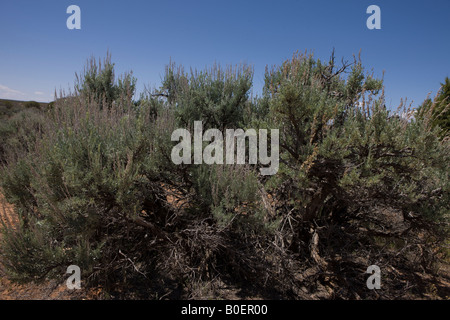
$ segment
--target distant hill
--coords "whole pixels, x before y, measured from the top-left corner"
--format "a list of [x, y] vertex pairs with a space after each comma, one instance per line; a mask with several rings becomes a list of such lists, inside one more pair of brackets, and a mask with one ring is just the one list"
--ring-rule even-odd
[[42, 110], [46, 109], [49, 104], [50, 103], [31, 101], [24, 101], [4, 99], [0, 99], [0, 118], [7, 118], [17, 113], [26, 109], [34, 108]]

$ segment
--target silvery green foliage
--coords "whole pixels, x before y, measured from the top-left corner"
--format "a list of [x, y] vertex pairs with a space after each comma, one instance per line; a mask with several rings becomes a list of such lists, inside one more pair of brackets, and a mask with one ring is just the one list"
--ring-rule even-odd
[[[147, 294], [161, 288], [192, 293], [193, 284], [225, 279], [236, 286], [251, 283], [258, 293], [270, 293], [289, 298], [309, 298], [321, 287], [341, 298], [375, 297], [358, 273], [374, 263], [383, 267], [382, 290], [378, 293], [386, 297], [403, 295], [392, 280], [416, 283], [409, 276], [419, 272], [430, 272], [436, 243], [442, 235], [441, 223], [448, 219], [449, 187], [449, 145], [421, 119], [407, 120], [385, 109], [382, 81], [365, 72], [360, 61], [336, 63], [334, 55], [325, 63], [309, 55], [298, 55], [267, 71], [263, 97], [250, 99], [252, 72], [248, 67], [224, 70], [220, 68], [187, 73], [173, 64], [169, 65], [160, 90], [142, 95], [139, 101], [131, 101], [135, 81], [126, 76], [115, 82], [113, 64], [106, 62], [102, 67], [90, 64], [82, 78], [77, 80], [75, 93], [57, 99], [49, 111], [41, 134], [33, 137], [19, 156], [9, 158], [0, 175], [3, 194], [15, 207], [21, 221], [17, 229], [5, 228], [2, 248], [9, 272], [17, 279], [28, 280], [65, 276], [68, 265], [78, 265], [86, 284], [100, 284], [108, 290], [128, 288], [130, 283], [139, 284]], [[206, 129], [279, 129], [279, 171], [271, 177], [260, 175], [260, 164], [173, 164], [171, 134], [178, 128], [193, 129], [194, 121], [202, 121]], [[393, 269], [401, 271], [393, 277], [389, 272]]]
[[133, 77], [131, 72], [123, 75], [116, 79], [114, 71], [114, 65], [111, 61], [111, 57], [108, 53], [107, 56], [103, 61], [99, 60], [98, 63], [92, 56], [88, 61], [81, 75], [76, 77], [75, 91], [86, 96], [87, 99], [93, 99], [98, 104], [102, 106], [112, 107], [113, 103], [114, 102], [118, 103], [118, 99], [131, 101], [134, 95], [136, 86], [136, 78]]

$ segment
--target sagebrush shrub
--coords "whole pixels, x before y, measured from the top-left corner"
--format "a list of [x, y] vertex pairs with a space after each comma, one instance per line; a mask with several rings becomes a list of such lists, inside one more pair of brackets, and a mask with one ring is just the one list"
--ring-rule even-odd
[[[0, 128], [4, 132], [23, 132], [16, 144], [11, 143], [1, 175], [2, 192], [15, 207], [21, 222], [14, 230], [4, 225], [2, 252], [9, 272], [19, 281], [64, 276], [67, 265], [78, 264], [83, 272], [82, 279], [89, 285], [100, 284], [110, 292], [131, 284], [143, 289], [139, 297], [152, 297], [172, 291], [172, 297], [191, 296], [197, 283], [220, 278], [235, 285], [250, 284], [255, 290], [278, 297], [307, 298], [323, 287], [325, 296], [346, 298], [375, 297], [365, 289], [364, 270], [375, 261], [402, 271], [404, 282], [415, 281], [407, 277], [418, 271], [431, 272], [437, 245], [445, 237], [449, 197], [449, 143], [424, 119], [406, 119], [385, 109], [382, 81], [365, 72], [360, 60], [338, 66], [333, 55], [326, 64], [310, 55], [296, 54], [281, 65], [267, 71], [263, 96], [250, 99], [253, 71], [247, 66], [225, 69], [219, 67], [187, 73], [173, 64], [168, 65], [161, 89], [141, 95], [139, 101], [132, 101], [136, 81], [128, 74], [115, 80], [113, 66], [108, 56], [102, 67], [92, 60], [77, 81], [74, 93], [62, 95], [43, 116], [25, 128], [10, 124]], [[276, 175], [269, 177], [259, 175], [259, 165], [175, 165], [171, 160], [171, 133], [179, 127], [190, 129], [196, 120], [204, 122], [206, 128], [280, 129], [280, 168]], [[405, 294], [402, 290], [386, 281], [385, 297]]]

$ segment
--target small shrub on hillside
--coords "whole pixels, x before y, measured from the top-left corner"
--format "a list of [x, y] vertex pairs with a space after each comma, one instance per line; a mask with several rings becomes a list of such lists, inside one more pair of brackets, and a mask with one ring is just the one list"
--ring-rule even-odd
[[434, 99], [427, 98], [419, 107], [416, 114], [417, 118], [427, 121], [433, 128], [437, 127], [441, 130], [439, 134], [442, 138], [450, 134], [450, 80], [447, 76], [444, 82], [445, 83], [441, 83], [441, 87], [438, 93]]
[[40, 104], [38, 102], [34, 101], [29, 101], [25, 103], [25, 108], [31, 109], [32, 108], [40, 109]]

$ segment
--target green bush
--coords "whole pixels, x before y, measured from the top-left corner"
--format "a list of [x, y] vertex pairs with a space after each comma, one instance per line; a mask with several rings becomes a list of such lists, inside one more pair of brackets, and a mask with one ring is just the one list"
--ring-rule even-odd
[[447, 76], [444, 82], [445, 83], [441, 83], [441, 87], [436, 96], [433, 100], [428, 98], [421, 104], [417, 110], [416, 116], [420, 119], [430, 122], [430, 124], [433, 128], [437, 127], [441, 130], [439, 135], [443, 138], [449, 135], [450, 129], [450, 80]]
[[[189, 74], [170, 63], [160, 90], [143, 95], [133, 102], [134, 80], [127, 75], [115, 83], [113, 66], [107, 58], [103, 68], [91, 61], [82, 77], [77, 80], [75, 94], [58, 98], [42, 119], [25, 126], [19, 115], [0, 128], [8, 136], [20, 136], [7, 155], [0, 182], [4, 195], [15, 207], [21, 222], [16, 230], [4, 226], [2, 251], [8, 271], [15, 279], [24, 281], [63, 276], [68, 265], [75, 264], [81, 267], [86, 285], [100, 284], [109, 292], [123, 292], [128, 285], [138, 289], [139, 297], [152, 298], [169, 292], [171, 298], [192, 297], [198, 284], [219, 279], [238, 286], [251, 283], [252, 288], [265, 297], [306, 298], [314, 296], [345, 298], [373, 298], [376, 294], [365, 289], [364, 269], [375, 262], [400, 273], [385, 275], [383, 297], [399, 296], [405, 293], [389, 279], [400, 277], [405, 282], [419, 284], [410, 277], [420, 271], [432, 273], [437, 244], [445, 237], [449, 197], [449, 143], [438, 138], [438, 132], [421, 119], [409, 121], [387, 111], [384, 106], [382, 82], [366, 73], [359, 60], [337, 66], [333, 54], [327, 64], [306, 55], [295, 54], [293, 58], [267, 72], [263, 96], [249, 101], [252, 73], [249, 67], [224, 70], [219, 67]], [[171, 132], [180, 127], [191, 129], [195, 120], [203, 120], [205, 128], [276, 128], [280, 130], [280, 169], [274, 177], [260, 176], [257, 165], [175, 165], [171, 160]]]
[[40, 109], [40, 107], [41, 107], [39, 103], [35, 101], [29, 101], [25, 103], [25, 108], [29, 109], [33, 108]]
[[28, 152], [29, 148], [32, 148], [38, 136], [41, 135], [45, 125], [46, 119], [44, 114], [40, 110], [32, 109], [23, 109], [23, 110], [11, 113], [11, 115], [0, 120], [0, 163], [5, 163], [8, 157], [21, 157], [24, 153]]
[[93, 100], [98, 105], [102, 107], [105, 106], [109, 108], [113, 107], [113, 102], [119, 103], [120, 99], [120, 105], [123, 106], [133, 98], [135, 92], [136, 80], [132, 75], [132, 73], [126, 73], [116, 79], [114, 72], [114, 65], [111, 61], [111, 57], [109, 52], [103, 62], [99, 59], [98, 63], [93, 56], [87, 62], [85, 68], [81, 74], [76, 76], [75, 91], [84, 95], [87, 103]]
[[[157, 282], [166, 279], [181, 281], [188, 276], [192, 279], [212, 276], [213, 262], [220, 260], [227, 264], [226, 253], [234, 250], [228, 240], [233, 237], [224, 230], [224, 221], [234, 214], [232, 206], [247, 203], [250, 209], [255, 198], [257, 177], [249, 170], [245, 193], [241, 189], [242, 183], [235, 179], [243, 173], [239, 168], [224, 168], [210, 173], [210, 168], [175, 166], [170, 159], [173, 143], [169, 138], [176, 127], [175, 109], [172, 105], [158, 102], [154, 97], [144, 97], [137, 105], [120, 97], [110, 103], [115, 108], [103, 108], [103, 103], [90, 100], [91, 88], [76, 95], [57, 99], [48, 114], [44, 132], [24, 157], [9, 159], [8, 164], [2, 171], [2, 187], [6, 197], [20, 213], [23, 223], [17, 231], [6, 232], [4, 250], [10, 272], [19, 280], [35, 280], [64, 274], [67, 264], [77, 264], [83, 269], [83, 278], [90, 284], [101, 284], [107, 288], [129, 281]], [[256, 216], [250, 211], [246, 218], [237, 219], [245, 232], [250, 232], [258, 226], [248, 224]], [[178, 208], [170, 197], [193, 200], [183, 208]], [[224, 198], [218, 194], [225, 190], [231, 181], [235, 185]], [[214, 182], [218, 172], [225, 172], [224, 179]], [[213, 188], [207, 189], [198, 182], [203, 179]], [[256, 219], [257, 224], [264, 225], [263, 219]]]
[[13, 103], [10, 101], [6, 100], [1, 103], [5, 106], [5, 107], [9, 109], [13, 108]]
[[187, 127], [192, 126], [193, 122], [202, 119], [205, 129], [214, 128], [221, 130], [225, 128], [238, 128], [243, 125], [245, 107], [248, 103], [249, 91], [252, 85], [253, 71], [250, 67], [244, 65], [239, 67], [224, 69], [217, 65], [212, 68], [201, 71], [193, 71], [186, 73], [182, 67], [178, 67], [172, 63], [167, 67], [159, 95], [166, 96], [169, 103], [175, 107], [176, 112], [176, 116], [180, 126]]
[[[311, 56], [298, 55], [267, 75], [267, 94], [271, 96], [269, 117], [271, 126], [281, 127], [281, 157], [287, 165], [282, 165], [276, 180], [290, 179], [294, 198], [303, 199], [298, 207], [299, 213], [307, 220], [316, 219], [328, 203], [333, 203], [332, 207], [336, 209], [350, 206], [355, 204], [373, 206], [379, 201], [388, 204], [399, 206], [404, 210], [416, 210], [428, 191], [428, 187], [439, 181], [445, 186], [446, 180], [434, 179], [446, 171], [447, 149], [436, 138], [436, 132], [427, 130], [421, 121], [408, 122], [401, 118], [392, 116], [384, 107], [383, 96], [375, 97], [381, 88], [381, 83], [371, 77], [364, 76], [360, 62], [355, 62], [347, 79], [343, 78], [339, 72], [344, 69], [337, 69], [333, 64], [325, 65], [314, 61]], [[331, 74], [327, 77], [322, 70], [330, 70]], [[358, 190], [350, 190], [353, 186]]]
[[[381, 261], [409, 271], [424, 268], [429, 271], [433, 262], [432, 243], [441, 243], [445, 236], [445, 224], [448, 218], [449, 184], [448, 168], [449, 154], [449, 144], [438, 140], [438, 131], [430, 129], [423, 120], [409, 121], [387, 111], [381, 91], [381, 82], [364, 73], [359, 61], [354, 62], [347, 78], [344, 73], [351, 65], [335, 66], [333, 57], [328, 65], [305, 55], [295, 55], [292, 59], [268, 73], [266, 77], [266, 93], [269, 103], [268, 126], [280, 128], [280, 171], [266, 185], [272, 187], [282, 209], [277, 211], [293, 227], [284, 231], [278, 241], [289, 245], [289, 250], [307, 260], [309, 256], [316, 265], [328, 270], [331, 265], [345, 269], [350, 265], [360, 265], [361, 269], [366, 268], [370, 261]], [[391, 252], [378, 245], [379, 237], [391, 241], [400, 240], [410, 244], [397, 249], [407, 251], [413, 246], [428, 248], [420, 253], [411, 253], [415, 258], [410, 261], [398, 257], [397, 252]], [[339, 274], [339, 280], [343, 284], [355, 277], [352, 270], [349, 275]], [[355, 289], [355, 296], [361, 294], [361, 290]]]

